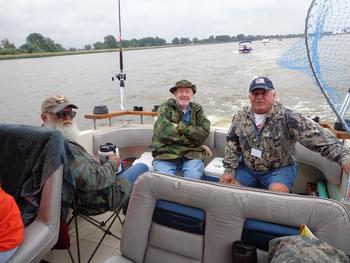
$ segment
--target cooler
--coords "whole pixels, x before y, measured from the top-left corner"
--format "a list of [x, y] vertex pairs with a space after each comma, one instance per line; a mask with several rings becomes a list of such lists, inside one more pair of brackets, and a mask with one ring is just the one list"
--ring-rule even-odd
[[203, 179], [209, 181], [218, 181], [220, 176], [223, 174], [225, 169], [222, 162], [223, 158], [219, 157], [215, 157], [213, 160], [208, 163], [204, 169], [204, 174]]

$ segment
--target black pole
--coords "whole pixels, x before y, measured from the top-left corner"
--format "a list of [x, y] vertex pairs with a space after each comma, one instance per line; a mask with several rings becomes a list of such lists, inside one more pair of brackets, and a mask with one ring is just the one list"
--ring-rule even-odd
[[[126, 110], [125, 103], [125, 85], [126, 75], [123, 71], [123, 57], [122, 42], [121, 23], [121, 15], [120, 0], [118, 0], [118, 8], [119, 28], [119, 59], [120, 71], [117, 75], [116, 73], [115, 76], [119, 81], [119, 86], [121, 99], [120, 106], [122, 110]], [[115, 78], [113, 76], [112, 80], [114, 81]]]
[[118, 10], [119, 26], [119, 36], [120, 50], [119, 54], [120, 66], [120, 71], [123, 72], [123, 60], [122, 45], [122, 41], [121, 24], [121, 13], [120, 4], [120, 0], [118, 0]]

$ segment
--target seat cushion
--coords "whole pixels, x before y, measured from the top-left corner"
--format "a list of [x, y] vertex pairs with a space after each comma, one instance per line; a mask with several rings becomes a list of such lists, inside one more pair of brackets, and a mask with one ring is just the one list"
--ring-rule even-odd
[[134, 263], [134, 261], [132, 261], [121, 255], [116, 255], [110, 258], [103, 262], [106, 263]]

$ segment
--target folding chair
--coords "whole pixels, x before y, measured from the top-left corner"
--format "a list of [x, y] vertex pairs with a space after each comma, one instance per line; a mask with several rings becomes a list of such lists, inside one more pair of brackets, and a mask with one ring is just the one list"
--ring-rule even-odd
[[[110, 230], [117, 218], [122, 226], [124, 222], [120, 217], [120, 213], [125, 205], [128, 203], [129, 197], [124, 198], [117, 209], [105, 220], [100, 221], [95, 218], [96, 216], [104, 214], [106, 212], [99, 214], [89, 214], [84, 211], [80, 210], [77, 206], [76, 199], [77, 201], [77, 196], [76, 196], [72, 206], [72, 217], [68, 221], [68, 227], [74, 221], [74, 225], [76, 236], [77, 249], [78, 261], [80, 263], [81, 261], [80, 247], [79, 236], [79, 232], [78, 217], [83, 219], [99, 229], [103, 232], [103, 234], [97, 245], [90, 256], [87, 262], [91, 262], [92, 259], [101, 245], [106, 236], [108, 235], [115, 238], [120, 241], [121, 237], [112, 233]], [[71, 251], [68, 248], [68, 252], [72, 262], [75, 262]]]

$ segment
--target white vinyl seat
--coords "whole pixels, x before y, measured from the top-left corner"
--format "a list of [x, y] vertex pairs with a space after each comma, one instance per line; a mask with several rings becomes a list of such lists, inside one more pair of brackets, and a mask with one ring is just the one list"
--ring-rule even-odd
[[58, 239], [60, 215], [62, 183], [63, 175], [63, 166], [61, 165], [46, 181], [43, 187], [40, 204], [39, 213], [36, 219], [29, 225], [25, 229], [24, 240], [15, 254], [10, 260], [11, 263], [35, 262], [39, 262], [52, 248], [56, 243]]
[[[121, 255], [113, 257], [104, 262], [111, 263], [139, 263], [184, 262], [188, 263], [215, 262], [227, 263], [232, 262], [232, 243], [238, 240], [273, 234], [281, 226], [299, 231], [301, 224], [307, 224], [315, 236], [336, 248], [349, 254], [350, 230], [350, 216], [348, 211], [341, 203], [328, 199], [273, 192], [258, 189], [224, 185], [198, 180], [193, 180], [161, 174], [153, 172], [145, 174], [139, 178], [133, 189], [123, 229], [120, 247]], [[202, 212], [202, 220], [193, 215], [184, 219], [191, 222], [190, 226], [201, 227], [202, 232], [192, 232], [184, 228], [184, 224], [177, 224], [190, 209]], [[258, 256], [258, 262], [267, 262], [267, 251], [259, 248], [257, 252]], [[249, 224], [254, 221], [270, 227], [266, 229], [250, 228]], [[177, 211], [169, 209], [171, 204], [182, 207], [181, 214]], [[169, 205], [159, 207], [160, 201]], [[254, 234], [258, 230], [258, 235]]]
[[[58, 240], [60, 223], [62, 188], [64, 169], [64, 161], [67, 157], [66, 147], [63, 135], [58, 131], [37, 126], [9, 124], [0, 124], [0, 139], [1, 143], [0, 152], [0, 166], [2, 170], [0, 177], [3, 189], [9, 194], [13, 196], [20, 208], [23, 221], [25, 225], [24, 234], [24, 239], [15, 253], [8, 262], [14, 263], [33, 262], [40, 262], [49, 251], [54, 247]], [[68, 181], [68, 176], [64, 178]]]

